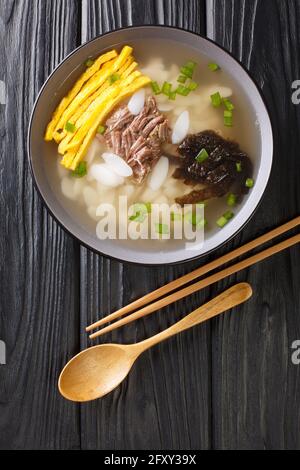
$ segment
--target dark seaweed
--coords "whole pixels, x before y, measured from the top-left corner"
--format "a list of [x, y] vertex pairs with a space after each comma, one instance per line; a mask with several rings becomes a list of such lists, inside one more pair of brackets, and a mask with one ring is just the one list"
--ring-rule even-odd
[[[178, 148], [178, 152], [183, 158], [181, 162], [181, 167], [176, 170], [173, 176], [184, 180], [186, 184], [193, 186], [200, 183], [206, 186], [202, 189], [193, 191], [185, 196], [176, 198], [176, 202], [182, 205], [184, 204], [200, 202], [215, 197], [222, 197], [231, 190], [240, 198], [249, 191], [245, 184], [247, 179], [251, 177], [252, 173], [252, 164], [247, 154], [242, 151], [237, 143], [229, 140], [224, 139], [213, 131], [208, 130], [197, 134], [189, 135]], [[209, 155], [207, 159], [201, 163], [194, 160], [202, 149], [206, 149]], [[237, 172], [237, 163], [241, 164], [241, 172]]]

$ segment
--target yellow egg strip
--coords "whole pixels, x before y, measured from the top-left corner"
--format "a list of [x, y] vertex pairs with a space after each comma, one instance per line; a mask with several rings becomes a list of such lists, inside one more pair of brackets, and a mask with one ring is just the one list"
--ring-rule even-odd
[[[58, 147], [58, 151], [62, 156], [69, 147], [70, 149], [69, 143], [76, 137], [77, 133], [87, 120], [96, 105], [100, 102], [95, 100], [101, 96], [104, 92], [110, 85], [108, 80], [82, 105], [78, 112], [73, 115], [71, 123], [75, 123], [76, 133], [68, 132], [64, 139], [60, 143]], [[137, 63], [133, 61], [132, 55], [126, 62], [119, 70], [120, 76], [120, 80], [127, 77], [128, 75], [127, 71], [136, 69]], [[103, 99], [107, 99], [104, 97], [107, 95], [103, 95]], [[136, 72], [139, 74], [141, 72]], [[87, 102], [89, 104], [86, 106]], [[76, 115], [76, 120], [74, 119]], [[136, 77], [138, 76], [136, 73]]]
[[[74, 114], [70, 117], [69, 121], [74, 124], [75, 123], [76, 123], [75, 127], [77, 127], [77, 121], [79, 118], [88, 107], [91, 103], [98, 95], [98, 91], [97, 91], [92, 95], [83, 103], [77, 108]], [[61, 141], [67, 137], [68, 137], [68, 141], [70, 141], [72, 137], [72, 133], [68, 132], [65, 128], [61, 131], [60, 137], [61, 135]], [[115, 59], [110, 61], [109, 61], [103, 65], [102, 70], [106, 69], [112, 65]]]
[[69, 119], [80, 105], [91, 95], [114, 73], [116, 73], [125, 62], [132, 52], [132, 48], [128, 46], [124, 46], [124, 47], [112, 66], [104, 71], [100, 68], [99, 72], [95, 73], [92, 80], [83, 87], [82, 89], [69, 105], [62, 115], [57, 125], [53, 134], [55, 139], [59, 141], [61, 140], [60, 132], [65, 126]]
[[116, 57], [117, 53], [114, 49], [98, 57], [92, 66], [87, 69], [76, 82], [75, 84], [67, 95], [60, 103], [52, 115], [52, 119], [48, 125], [46, 130], [45, 137], [45, 141], [51, 141], [53, 138], [53, 133], [63, 113], [68, 106], [77, 95], [80, 91], [85, 82], [87, 82], [100, 68], [102, 64]]

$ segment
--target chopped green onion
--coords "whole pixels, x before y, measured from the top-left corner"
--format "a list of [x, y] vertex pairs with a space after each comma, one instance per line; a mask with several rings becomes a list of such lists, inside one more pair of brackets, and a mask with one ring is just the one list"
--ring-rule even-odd
[[171, 212], [171, 221], [178, 221], [182, 220], [182, 214], [180, 213]]
[[161, 223], [157, 223], [156, 225], [155, 223], [155, 229], [156, 233], [163, 235], [164, 234], [169, 234], [169, 226], [166, 224]]
[[234, 217], [234, 213], [230, 211], [228, 211], [222, 215], [217, 221], [217, 225], [221, 228], [223, 228], [229, 221], [231, 219]]
[[144, 213], [150, 213], [151, 211], [151, 203], [135, 203], [133, 207], [134, 212], [137, 213], [137, 212]]
[[152, 81], [151, 84], [152, 89], [155, 95], [157, 95], [161, 93], [161, 90], [157, 82], [158, 81]]
[[86, 175], [87, 173], [87, 165], [85, 161], [81, 161], [76, 168], [72, 173], [72, 176], [77, 177], [82, 177]]
[[185, 65], [185, 67], [190, 68], [188, 69], [194, 70], [197, 64], [196, 62], [189, 60], [191, 61], [188, 61]]
[[218, 107], [221, 106], [222, 102], [222, 98], [219, 92], [217, 92], [212, 95], [211, 96], [211, 100], [212, 104], [214, 107]]
[[187, 76], [183, 75], [179, 75], [178, 79], [177, 77], [177, 82], [184, 84], [186, 82], [187, 78]]
[[169, 96], [170, 92], [171, 92], [172, 84], [168, 82], [165, 81], [163, 84], [162, 89], [162, 93], [166, 95], [167, 96]]
[[184, 66], [180, 68], [180, 73], [189, 78], [192, 78], [193, 74], [193, 69], [186, 66]]
[[176, 91], [170, 91], [169, 95], [169, 99], [171, 100], [175, 100], [176, 98]]
[[97, 130], [97, 133], [100, 134], [104, 134], [105, 130], [106, 132], [106, 127], [102, 125], [100, 125]]
[[224, 125], [227, 127], [233, 127], [233, 124], [232, 117], [230, 118], [224, 118]]
[[209, 156], [209, 155], [205, 148], [201, 149], [197, 156], [196, 155], [195, 160], [199, 163], [203, 163]]
[[237, 201], [237, 196], [235, 194], [231, 193], [229, 193], [227, 197], [227, 205], [231, 207], [235, 206], [235, 205]]
[[144, 212], [140, 213], [142, 212], [138, 212], [133, 215], [129, 217], [130, 222], [131, 221], [140, 222], [140, 223], [144, 222], [145, 218], [146, 218], [146, 214]]
[[233, 123], [233, 115], [232, 111], [226, 110], [224, 112], [224, 125], [228, 127], [232, 127]]
[[109, 80], [110, 84], [112, 84], [118, 80], [120, 79], [120, 74], [116, 73], [112, 73], [114, 74], [110, 75]]
[[208, 67], [212, 72], [214, 72], [220, 69], [219, 65], [215, 63], [210, 63], [209, 62]]
[[76, 128], [74, 124], [68, 121], [69, 122], [66, 122], [65, 128], [67, 132], [69, 132], [74, 133], [76, 130]]
[[197, 89], [198, 85], [195, 81], [190, 81], [189, 85], [188, 83], [188, 89], [191, 91], [195, 91], [193, 90]]
[[183, 96], [187, 96], [190, 92], [189, 88], [185, 87], [187, 86], [182, 85], [178, 85], [178, 86], [175, 91], [176, 91], [176, 93]]
[[231, 111], [235, 109], [233, 108], [235, 108], [233, 104], [229, 99], [225, 98], [223, 98], [223, 103], [225, 107], [228, 111]]
[[189, 213], [185, 215], [185, 219], [191, 224], [200, 228], [205, 226], [207, 223], [206, 219], [204, 218], [200, 215], [196, 213], [190, 212]]
[[152, 204], [149, 202], [145, 203], [144, 204], [146, 208], [147, 212], [147, 213], [151, 213], [152, 209]]
[[85, 63], [86, 67], [88, 67], [88, 68], [92, 66], [94, 64], [94, 60], [92, 59], [88, 59]]
[[245, 183], [246, 187], [248, 188], [252, 188], [254, 185], [254, 180], [252, 178], [248, 178]]
[[151, 212], [151, 203], [135, 203], [133, 206], [134, 213], [133, 215], [129, 217], [129, 220], [142, 223], [145, 219], [147, 215], [147, 214]]
[[242, 166], [241, 162], [237, 162], [236, 164], [236, 168], [237, 172], [240, 172], [238, 173], [242, 172]]
[[223, 216], [219, 218], [216, 223], [217, 223], [217, 225], [221, 228], [223, 228], [228, 222], [228, 220]]
[[228, 221], [234, 217], [234, 213], [232, 211], [228, 210], [229, 211], [226, 211], [223, 215]]

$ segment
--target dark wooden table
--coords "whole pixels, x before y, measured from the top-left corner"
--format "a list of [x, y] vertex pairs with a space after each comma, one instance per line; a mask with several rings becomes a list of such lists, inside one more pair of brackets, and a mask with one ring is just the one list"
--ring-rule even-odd
[[59, 373], [66, 360], [88, 343], [83, 327], [93, 320], [207, 261], [212, 257], [175, 267], [148, 268], [123, 264], [96, 255], [81, 246], [63, 231], [48, 214], [33, 186], [26, 157], [26, 137], [29, 118], [35, 97], [50, 72], [71, 51], [82, 43], [106, 31], [133, 24], [161, 24], [176, 25], [212, 38], [227, 49], [246, 66], [258, 83], [269, 106], [274, 126], [275, 144], [275, 160], [270, 182], [262, 203], [250, 223], [231, 243], [213, 255], [219, 255], [296, 215], [300, 205], [300, 169], [299, 136], [300, 108], [291, 103], [291, 83], [300, 77], [300, 0], [123, 0], [4, 0], [0, 8], [0, 79], [6, 83], [7, 100], [0, 110], [0, 245], [1, 267], [0, 290], [0, 338], [7, 344], [7, 365], [0, 365], [0, 449], [300, 449], [300, 367], [291, 362], [291, 344], [300, 337], [300, 260], [298, 246], [159, 313], [124, 328], [108, 337], [114, 341], [136, 341], [162, 329], [215, 294], [238, 280], [247, 280], [255, 288], [252, 300], [244, 307], [183, 334], [145, 353], [122, 386], [102, 400], [82, 405], [69, 403], [59, 396], [56, 385]]

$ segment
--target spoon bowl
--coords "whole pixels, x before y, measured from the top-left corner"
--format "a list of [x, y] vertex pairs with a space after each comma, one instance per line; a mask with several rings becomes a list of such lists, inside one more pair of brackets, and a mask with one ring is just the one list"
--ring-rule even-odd
[[89, 401], [105, 395], [118, 386], [125, 378], [128, 374], [137, 356], [133, 352], [133, 346], [128, 345], [110, 344], [103, 344], [87, 349], [75, 356], [64, 368], [60, 376], [58, 385], [61, 394], [66, 398], [72, 401], [79, 402]]

